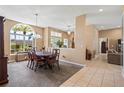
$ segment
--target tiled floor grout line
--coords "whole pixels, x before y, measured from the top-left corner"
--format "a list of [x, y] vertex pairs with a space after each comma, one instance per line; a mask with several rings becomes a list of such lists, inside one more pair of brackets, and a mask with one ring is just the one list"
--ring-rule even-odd
[[99, 69], [104, 69], [104, 71], [102, 77], [101, 82], [99, 87], [103, 86], [102, 85], [105, 73], [105, 69], [103, 68], [105, 68], [105, 64], [101, 63], [102, 64], [99, 64], [103, 66]]
[[[88, 68], [84, 73], [83, 71], [84, 76], [86, 72], [90, 70], [88, 69], [93, 69], [88, 66], [87, 68]], [[75, 86], [74, 84], [73, 87], [74, 85], [75, 87], [76, 83], [78, 83], [80, 81], [80, 77], [77, 82], [75, 82]], [[98, 65], [96, 64], [92, 64], [92, 66], [94, 65]]]
[[[79, 77], [77, 81], [78, 82], [76, 82], [72, 85], [75, 86], [75, 84], [79, 82], [81, 77]], [[84, 72], [82, 73], [85, 74], [89, 69], [89, 67], [87, 67], [88, 69]]]
[[113, 72], [113, 76], [114, 82], [114, 87], [116, 87], [115, 76], [115, 72]]
[[89, 81], [87, 85], [88, 86], [91, 81], [93, 77], [96, 73], [98, 68], [96, 68], [95, 72], [94, 72]]
[[[103, 76], [100, 87], [102, 87], [103, 82], [105, 74], [105, 68], [104, 71]], [[104, 66], [103, 69], [105, 66], [104, 64]]]
[[[87, 86], [91, 87], [89, 86], [95, 87], [93, 86], [98, 87], [96, 86], [101, 87], [105, 87], [112, 86], [110, 87], [124, 86], [124, 78], [122, 78], [121, 73], [121, 66], [112, 64], [110, 64], [106, 61], [108, 60], [104, 60], [101, 56], [101, 58], [96, 60], [92, 60], [91, 62], [85, 63], [88, 65], [86, 66], [88, 69], [84, 71], [82, 71], [79, 73], [78, 74], [78, 78], [79, 76], [78, 80], [77, 78], [74, 79], [73, 77], [73, 79], [77, 81], [75, 83], [73, 82], [74, 83], [73, 86]], [[79, 74], [83, 74], [84, 75], [79, 75]], [[69, 86], [68, 83], [67, 86]], [[83, 77], [85, 78], [82, 78]]]
[[[110, 69], [108, 64], [106, 64], [107, 70], [105, 70], [104, 76], [101, 86], [103, 85], [103, 80], [104, 82], [105, 75], [108, 69]], [[113, 79], [112, 80], [114, 81], [114, 78], [112, 76]], [[114, 84], [114, 86], [115, 86], [115, 85]]]
[[97, 68], [96, 70], [91, 77], [87, 85], [88, 86], [96, 72], [97, 72]]
[[[114, 88], [116, 86], [115, 83], [114, 71], [112, 71], [113, 78], [114, 84]], [[111, 67], [108, 63], [109, 69], [113, 70], [113, 64]]]

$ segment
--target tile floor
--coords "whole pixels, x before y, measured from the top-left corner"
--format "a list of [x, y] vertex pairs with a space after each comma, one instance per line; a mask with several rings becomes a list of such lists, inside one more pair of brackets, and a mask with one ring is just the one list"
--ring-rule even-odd
[[107, 61], [105, 58], [103, 61], [103, 59], [99, 57], [99, 58], [96, 59], [91, 61], [86, 62], [86, 67], [83, 68], [78, 72], [62, 84], [60, 87], [124, 87], [124, 79], [122, 75], [122, 68], [121, 66], [107, 63]]

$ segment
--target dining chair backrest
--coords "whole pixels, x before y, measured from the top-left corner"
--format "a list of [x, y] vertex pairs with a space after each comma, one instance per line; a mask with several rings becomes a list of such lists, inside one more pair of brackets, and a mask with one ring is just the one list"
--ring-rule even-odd
[[54, 54], [60, 54], [60, 49], [53, 49], [52, 52]]
[[58, 61], [59, 60], [60, 50], [61, 49], [53, 49], [52, 53], [55, 55], [56, 55], [56, 60]]
[[35, 60], [37, 59], [36, 52], [33, 51], [32, 54], [32, 59]]
[[32, 53], [30, 52], [28, 52], [28, 60], [32, 60]]
[[31, 50], [31, 52], [36, 52], [37, 48], [35, 47], [34, 46]]
[[36, 52], [32, 52], [32, 59], [35, 61], [41, 60], [41, 57], [36, 55]]
[[46, 51], [48, 52], [52, 52], [52, 48], [50, 47], [48, 47]]
[[52, 55], [48, 60], [48, 64], [52, 64], [56, 63], [58, 67], [58, 69], [60, 69], [59, 62], [60, 49], [53, 49], [52, 51]]
[[49, 64], [52, 64], [56, 62], [56, 55], [52, 55], [52, 56], [47, 59], [46, 59]]

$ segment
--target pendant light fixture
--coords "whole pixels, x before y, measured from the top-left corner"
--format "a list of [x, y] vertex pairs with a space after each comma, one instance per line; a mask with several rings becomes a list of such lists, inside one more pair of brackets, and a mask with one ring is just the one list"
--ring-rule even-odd
[[[34, 33], [34, 39], [35, 39], [35, 48], [36, 48], [36, 40], [41, 38], [41, 35], [37, 34], [37, 32], [35, 31], [35, 33]], [[38, 13], [34, 14], [36, 18], [36, 28], [38, 26]], [[35, 30], [36, 30], [36, 29]]]
[[36, 17], [36, 27], [37, 25], [37, 21], [38, 13], [37, 13], [33, 15], [37, 16]]
[[71, 33], [71, 26], [70, 25], [67, 26], [68, 28], [67, 32], [69, 36]]

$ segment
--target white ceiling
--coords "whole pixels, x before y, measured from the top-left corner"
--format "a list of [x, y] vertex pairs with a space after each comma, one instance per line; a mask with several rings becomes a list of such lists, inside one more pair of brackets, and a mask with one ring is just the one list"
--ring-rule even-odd
[[[33, 6], [25, 5], [15, 5], [17, 6], [11, 5], [0, 5], [0, 14], [1, 16], [5, 16], [6, 18], [18, 21], [29, 24], [35, 25], [36, 23], [36, 16], [35, 18], [34, 14], [37, 13], [39, 14], [38, 19], [38, 26], [45, 27], [49, 26], [54, 27], [65, 30], [67, 30], [67, 26], [70, 25], [71, 25], [72, 28], [75, 28], [75, 17], [81, 15], [86, 14], [87, 16], [87, 22], [88, 24], [92, 24], [96, 26], [98, 30], [102, 29], [106, 29], [115, 28], [118, 26], [121, 26], [121, 22], [122, 10], [121, 11], [122, 6], [112, 5], [106, 6], [102, 5], [73, 5], [59, 6], [61, 5], [56, 6], [52, 6], [48, 5], [49, 6], [43, 5], [31, 5]], [[103, 9], [103, 12], [99, 12], [99, 9]]]

